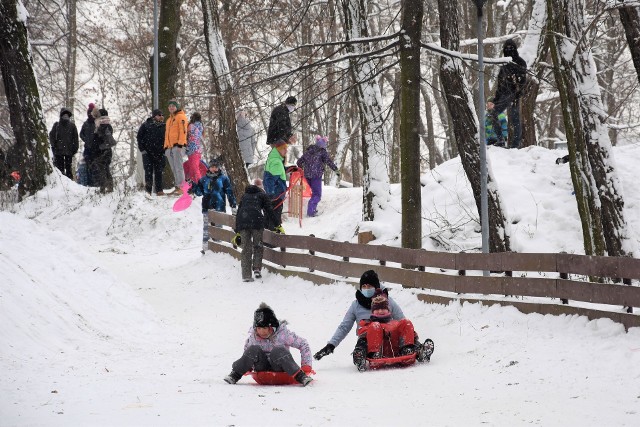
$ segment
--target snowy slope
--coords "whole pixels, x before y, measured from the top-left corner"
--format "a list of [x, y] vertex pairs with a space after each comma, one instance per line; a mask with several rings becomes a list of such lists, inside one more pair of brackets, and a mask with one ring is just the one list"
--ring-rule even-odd
[[[640, 327], [625, 333], [622, 327], [608, 320], [588, 321], [583, 317], [524, 315], [514, 309], [465, 304], [429, 305], [417, 301], [413, 292], [392, 285], [392, 294], [423, 338], [429, 336], [437, 343], [432, 363], [399, 370], [358, 373], [349, 360], [356, 336], [352, 332], [333, 354], [314, 364], [316, 381], [308, 387], [262, 387], [245, 378], [235, 387], [221, 381], [240, 352], [255, 309], [264, 300], [299, 334], [308, 339], [314, 352], [326, 343], [353, 298], [354, 288], [342, 282], [324, 287], [267, 273], [261, 282], [241, 283], [238, 261], [221, 254], [199, 255], [201, 218], [198, 199], [189, 210], [176, 214], [169, 209], [174, 199], [151, 197], [124, 189], [103, 198], [54, 174], [47, 189], [18, 206], [15, 213], [0, 212], [0, 368], [3, 374], [0, 384], [0, 426], [183, 426], [233, 425], [237, 426], [412, 425], [636, 425], [640, 408]], [[560, 153], [534, 147], [517, 151], [490, 149], [492, 167], [511, 220], [515, 243], [520, 251], [581, 251], [580, 230], [567, 167], [553, 163]], [[438, 233], [457, 249], [479, 247], [474, 204], [459, 163], [455, 158], [423, 177], [424, 248], [434, 248], [430, 235]], [[352, 241], [361, 216], [359, 189], [325, 188], [318, 218], [304, 219], [302, 229], [292, 218], [284, 224], [288, 232]], [[615, 150], [623, 181], [629, 221], [638, 229], [638, 193], [634, 186], [634, 167], [639, 163], [637, 146]], [[393, 187], [393, 201], [372, 228], [378, 232], [378, 243], [393, 244], [400, 228], [399, 188]], [[451, 231], [444, 226], [445, 221], [462, 224]]]

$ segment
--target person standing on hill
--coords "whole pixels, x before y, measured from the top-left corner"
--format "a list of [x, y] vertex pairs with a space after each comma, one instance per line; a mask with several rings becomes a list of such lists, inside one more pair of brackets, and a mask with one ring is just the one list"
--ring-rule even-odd
[[197, 183], [206, 172], [206, 168], [201, 162], [201, 158], [203, 151], [203, 137], [204, 129], [201, 118], [201, 114], [195, 111], [191, 116], [188, 127], [187, 146], [186, 152], [188, 159], [184, 164], [184, 168], [185, 178], [193, 183]]
[[75, 125], [71, 120], [72, 112], [64, 106], [59, 113], [60, 120], [54, 124], [49, 134], [49, 139], [52, 150], [54, 166], [60, 170], [64, 175], [73, 180], [74, 176], [72, 169], [73, 156], [77, 153], [79, 147], [78, 132]]
[[274, 108], [271, 113], [269, 125], [267, 133], [267, 144], [272, 146], [279, 141], [288, 141], [289, 144], [295, 144], [295, 139], [292, 140], [291, 137], [296, 138], [293, 134], [290, 113], [294, 110], [298, 100], [293, 96], [289, 96], [284, 103]]
[[168, 104], [168, 108], [170, 115], [166, 122], [165, 137], [164, 143], [165, 155], [168, 161], [174, 176], [174, 183], [176, 194], [181, 195], [183, 191], [181, 187], [185, 179], [183, 164], [183, 157], [185, 153], [187, 142], [188, 119], [185, 113], [181, 108], [180, 104], [175, 100], [170, 100]]
[[87, 186], [95, 186], [95, 180], [92, 175], [93, 166], [92, 165], [93, 158], [91, 158], [89, 147], [92, 141], [95, 128], [95, 119], [92, 113], [96, 108], [94, 103], [89, 103], [87, 111], [87, 119], [82, 125], [80, 133], [80, 137], [84, 144], [83, 156], [87, 173]]
[[[497, 80], [497, 87], [493, 102], [488, 102], [489, 114], [493, 129], [501, 129], [499, 115], [507, 109], [509, 120], [514, 128], [514, 137], [509, 148], [519, 148], [521, 143], [522, 135], [522, 130], [520, 121], [519, 100], [526, 83], [526, 78], [527, 66], [525, 61], [519, 56], [516, 42], [512, 39], [508, 39], [503, 46], [503, 54], [507, 57], [511, 57], [511, 61], [500, 68]], [[498, 135], [498, 140], [496, 144], [505, 146], [506, 141], [502, 135]]]
[[93, 175], [96, 180], [96, 183], [100, 188], [101, 193], [113, 192], [113, 178], [110, 169], [110, 165], [112, 158], [112, 147], [116, 145], [113, 136], [113, 130], [107, 110], [103, 108], [101, 109], [94, 109], [92, 113], [95, 119], [95, 127], [93, 139], [91, 145], [91, 151], [93, 154]]
[[165, 165], [164, 147], [165, 131], [165, 124], [163, 114], [160, 109], [154, 109], [148, 119], [141, 125], [137, 134], [137, 139], [138, 147], [142, 155], [145, 178], [145, 190], [148, 194], [152, 194], [153, 186], [155, 186], [156, 195], [163, 196], [163, 172]]
[[265, 219], [268, 217], [270, 222], [277, 222], [273, 218], [274, 214], [270, 198], [265, 193], [261, 187], [263, 181], [256, 177], [252, 185], [247, 186], [246, 190], [239, 203], [236, 218], [236, 224], [235, 228], [236, 234], [232, 242], [242, 248], [241, 261], [242, 278], [244, 282], [250, 282], [254, 280], [251, 275], [252, 271], [256, 278], [261, 278], [262, 261], [263, 253], [263, 241], [262, 237], [265, 226]]
[[281, 226], [283, 206], [287, 193], [286, 170], [284, 164], [286, 157], [288, 144], [283, 140], [279, 140], [273, 146], [268, 156], [263, 177], [264, 188], [266, 193], [272, 201], [274, 214], [273, 221], [267, 222], [267, 229], [281, 233], [285, 233]]
[[321, 199], [322, 195], [323, 177], [326, 164], [340, 176], [338, 168], [330, 157], [326, 149], [328, 138], [323, 136], [317, 135], [315, 139], [315, 144], [308, 147], [307, 149], [297, 162], [297, 166], [303, 168], [305, 177], [312, 191], [312, 195], [308, 203], [307, 216], [312, 217], [317, 216], [317, 207]]

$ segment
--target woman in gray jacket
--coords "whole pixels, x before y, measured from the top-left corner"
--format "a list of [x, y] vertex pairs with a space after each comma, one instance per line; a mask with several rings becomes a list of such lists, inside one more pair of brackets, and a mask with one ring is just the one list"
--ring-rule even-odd
[[[377, 274], [374, 270], [369, 270], [364, 272], [360, 279], [360, 288], [355, 294], [356, 299], [352, 303], [340, 324], [326, 346], [316, 353], [313, 357], [317, 360], [334, 352], [334, 350], [347, 335], [352, 328], [354, 324], [363, 320], [369, 320], [371, 316], [371, 308], [372, 298], [376, 289], [380, 288], [380, 282]], [[367, 346], [366, 341], [366, 337], [359, 337], [353, 353], [353, 363], [357, 366], [360, 371], [366, 370]], [[420, 344], [416, 336], [415, 342], [418, 355], [417, 360], [421, 361], [428, 360], [433, 350], [433, 343], [429, 338], [425, 342], [428, 346]], [[400, 320], [405, 318], [401, 309], [393, 299], [389, 298], [388, 301], [393, 320]]]

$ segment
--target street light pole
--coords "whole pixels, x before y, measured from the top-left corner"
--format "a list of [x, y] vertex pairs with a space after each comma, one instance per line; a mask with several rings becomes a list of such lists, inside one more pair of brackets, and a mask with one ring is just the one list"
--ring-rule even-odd
[[158, 0], [154, 0], [154, 46], [153, 69], [153, 108], [157, 109], [159, 105], [158, 92], [158, 75], [159, 59], [158, 51], [159, 53], [158, 44]]
[[[485, 130], [485, 113], [484, 72], [484, 56], [483, 39], [484, 35], [483, 22], [483, 8], [486, 0], [475, 0], [477, 11], [477, 31], [478, 71], [478, 75], [479, 95], [478, 99], [479, 105], [478, 111], [479, 127], [479, 138], [481, 173], [481, 210], [480, 214], [481, 220], [482, 246], [482, 253], [489, 253], [489, 231], [488, 208], [487, 183], [488, 179], [487, 160]], [[489, 272], [484, 270], [483, 275], [488, 276]]]

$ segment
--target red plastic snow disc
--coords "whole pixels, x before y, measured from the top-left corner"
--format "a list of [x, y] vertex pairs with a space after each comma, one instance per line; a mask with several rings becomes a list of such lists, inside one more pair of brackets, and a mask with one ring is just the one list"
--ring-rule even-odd
[[[244, 375], [251, 375], [255, 382], [261, 385], [287, 385], [298, 384], [294, 377], [284, 372], [262, 371], [258, 372], [251, 372]], [[316, 374], [312, 371], [306, 375]]]
[[402, 356], [387, 358], [382, 358], [374, 359], [368, 358], [369, 364], [369, 369], [378, 369], [394, 367], [399, 367], [408, 366], [414, 364], [416, 360], [416, 353]]

